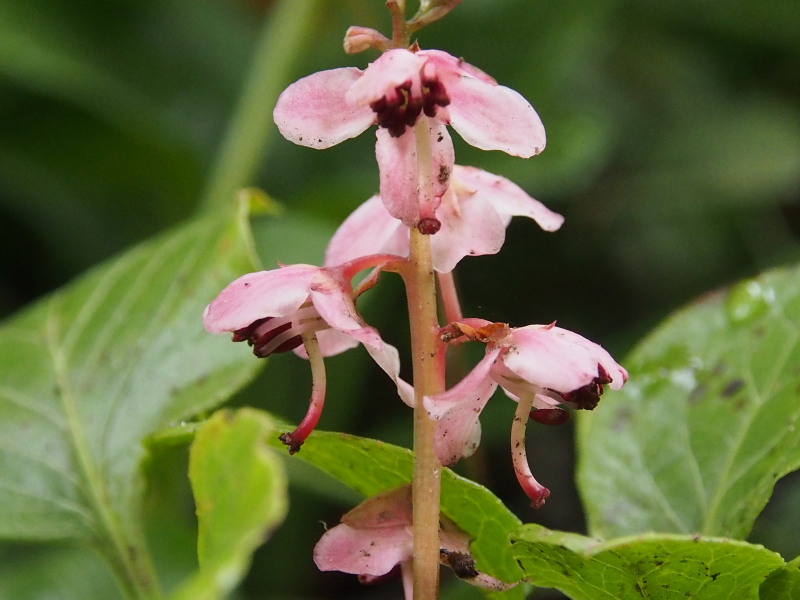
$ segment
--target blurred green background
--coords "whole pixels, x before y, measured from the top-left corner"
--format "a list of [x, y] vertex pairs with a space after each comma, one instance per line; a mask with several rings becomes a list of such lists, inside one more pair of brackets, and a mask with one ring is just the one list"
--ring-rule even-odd
[[[465, 0], [450, 16], [420, 33], [420, 44], [458, 54], [531, 100], [546, 126], [549, 146], [531, 161], [475, 150], [455, 138], [457, 161], [507, 176], [567, 218], [561, 232], [547, 235], [525, 220], [512, 223], [503, 253], [464, 261], [457, 272], [466, 314], [516, 324], [557, 322], [603, 344], [619, 359], [656, 323], [680, 305], [733, 280], [800, 258], [800, 8], [799, 0], [602, 0]], [[250, 0], [170, 0], [110, 1], [0, 0], [0, 315], [5, 317], [108, 257], [203, 210], [233, 202], [231, 188], [258, 185], [283, 206], [283, 214], [253, 223], [263, 263], [320, 262], [328, 236], [348, 213], [378, 189], [372, 132], [324, 152], [292, 146], [270, 125], [273, 97], [258, 84], [279, 90], [301, 76], [321, 69], [366, 64], [375, 54], [344, 56], [340, 43], [347, 25], [358, 24], [388, 32], [389, 19], [382, 0], [284, 0], [283, 4]], [[332, 524], [358, 500], [355, 495], [288, 459], [292, 479], [290, 520], [259, 553], [239, 598], [399, 597], [397, 586], [358, 588], [349, 575], [315, 573], [310, 552], [325, 522]], [[529, 427], [534, 473], [554, 492], [544, 510], [531, 511], [515, 483], [507, 449], [513, 405], [498, 394], [485, 413], [482, 451], [458, 470], [489, 485], [524, 519], [579, 532], [585, 527], [572, 481], [571, 428]], [[410, 415], [360, 350], [330, 360], [330, 398], [320, 426], [410, 444]], [[70, 548], [37, 548], [0, 545], [0, 599], [114, 597], [114, 587], [91, 554]], [[157, 455], [148, 469], [151, 541], [168, 587], [193, 568], [193, 508], [187, 482], [185, 448]], [[233, 403], [260, 406], [292, 421], [303, 416], [309, 386], [307, 365], [292, 355], [279, 355]], [[788, 477], [752, 537], [791, 558], [800, 552], [793, 509], [800, 504], [800, 479]], [[387, 275], [362, 305], [367, 318], [401, 349], [406, 346], [402, 287]], [[282, 23], [298, 10], [309, 10], [292, 31]], [[468, 597], [460, 585], [449, 590], [453, 597]], [[242, 108], [242, 95], [257, 103]]]

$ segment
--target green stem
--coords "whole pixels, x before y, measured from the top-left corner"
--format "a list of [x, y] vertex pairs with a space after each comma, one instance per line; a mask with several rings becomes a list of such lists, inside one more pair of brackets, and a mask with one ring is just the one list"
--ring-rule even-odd
[[[434, 444], [436, 424], [429, 416], [424, 406], [424, 397], [444, 392], [444, 352], [438, 336], [439, 328], [435, 279], [430, 247], [430, 238], [414, 228], [410, 232], [410, 275], [406, 281], [410, 321], [413, 376], [415, 395], [414, 422], [414, 467], [412, 485], [413, 509], [413, 560], [414, 600], [434, 600], [438, 597], [439, 577], [439, 530], [441, 465], [436, 455]], [[422, 118], [416, 127], [418, 169], [421, 196], [433, 194], [429, 133], [426, 120]]]
[[229, 124], [216, 158], [199, 207], [201, 212], [212, 212], [230, 206], [238, 189], [252, 184], [260, 160], [269, 138], [275, 131], [272, 118], [272, 110], [280, 93], [287, 84], [292, 63], [310, 40], [315, 30], [314, 19], [321, 10], [321, 0], [281, 0], [266, 20], [235, 112]]

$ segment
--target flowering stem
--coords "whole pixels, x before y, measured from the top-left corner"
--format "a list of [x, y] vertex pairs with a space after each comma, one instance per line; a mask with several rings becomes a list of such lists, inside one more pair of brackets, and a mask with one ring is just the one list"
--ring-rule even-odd
[[387, 0], [386, 5], [390, 12], [392, 17], [392, 29], [393, 27], [392, 44], [392, 48], [404, 48], [408, 46], [409, 41], [405, 16], [405, 0]]
[[[441, 466], [435, 452], [434, 441], [436, 422], [430, 418], [424, 407], [424, 397], [444, 392], [444, 351], [438, 336], [439, 328], [435, 278], [430, 247], [430, 238], [415, 228], [410, 230], [409, 272], [405, 279], [409, 310], [414, 389], [415, 395], [414, 422], [414, 466], [412, 486], [413, 512], [413, 571], [415, 600], [435, 600], [438, 596], [439, 574], [439, 530]], [[428, 125], [422, 118], [415, 127], [417, 151], [420, 203], [429, 201], [433, 195], [432, 165]]]
[[414, 600], [432, 600], [438, 597], [439, 555], [439, 507], [441, 466], [434, 450], [435, 421], [430, 418], [424, 407], [423, 397], [443, 392], [443, 370], [440, 365], [439, 346], [437, 337], [438, 325], [434, 275], [431, 258], [429, 237], [412, 228], [410, 251], [411, 274], [407, 289], [410, 319], [413, 373], [415, 396], [414, 421], [414, 466], [412, 486], [413, 508], [413, 548]]

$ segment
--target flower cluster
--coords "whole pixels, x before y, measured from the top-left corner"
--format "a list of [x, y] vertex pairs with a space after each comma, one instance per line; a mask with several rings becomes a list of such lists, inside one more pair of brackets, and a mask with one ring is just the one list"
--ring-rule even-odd
[[[230, 284], [206, 309], [203, 322], [210, 333], [231, 332], [235, 342], [247, 341], [258, 358], [291, 350], [310, 361], [313, 383], [308, 412], [296, 429], [281, 436], [291, 453], [297, 452], [318, 423], [326, 395], [324, 358], [361, 345], [396, 385], [399, 398], [410, 406], [422, 407], [435, 422], [434, 450], [441, 464], [448, 465], [474, 453], [480, 441], [480, 413], [499, 386], [518, 405], [511, 429], [512, 463], [518, 479], [535, 508], [542, 505], [550, 492], [532, 476], [525, 451], [525, 426], [529, 419], [546, 424], [562, 424], [570, 415], [569, 409], [593, 410], [606, 386], [618, 390], [628, 375], [601, 346], [554, 324], [517, 327], [461, 316], [451, 272], [464, 257], [498, 253], [513, 215], [528, 217], [547, 233], [558, 230], [564, 220], [509, 180], [473, 167], [456, 165], [450, 126], [470, 145], [526, 158], [540, 153], [546, 144], [543, 125], [531, 105], [518, 93], [503, 86], [477, 68], [442, 51], [394, 46], [374, 30], [352, 27], [346, 39], [347, 50], [380, 49], [383, 53], [365, 69], [341, 68], [312, 74], [290, 85], [281, 95], [274, 110], [274, 120], [286, 139], [311, 148], [326, 149], [376, 126], [376, 157], [379, 170], [379, 193], [366, 201], [345, 220], [331, 240], [322, 267], [300, 264], [244, 275]], [[429, 237], [430, 264], [439, 277], [448, 322], [438, 332], [439, 363], [444, 370], [446, 345], [471, 341], [485, 344], [485, 355], [458, 384], [434, 394], [421, 393], [400, 377], [400, 356], [357, 311], [357, 297], [376, 284], [382, 271], [400, 274], [408, 287], [413, 260], [410, 240], [415, 234]], [[405, 574], [411, 557], [411, 492], [405, 488], [374, 497], [344, 517], [342, 524], [327, 532], [317, 546], [314, 559], [321, 570], [335, 569], [358, 574], [366, 581], [383, 576], [399, 564]], [[469, 554], [468, 537], [442, 517], [439, 534], [441, 558], [464, 579], [494, 590], [505, 585], [476, 570]]]

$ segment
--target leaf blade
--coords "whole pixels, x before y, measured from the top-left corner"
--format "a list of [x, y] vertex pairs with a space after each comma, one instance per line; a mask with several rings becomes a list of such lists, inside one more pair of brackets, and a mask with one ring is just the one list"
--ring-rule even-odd
[[680, 597], [701, 600], [717, 600], [737, 598], [744, 600], [757, 600], [761, 583], [773, 572], [784, 564], [780, 556], [762, 547], [728, 539], [664, 534], [648, 534], [616, 539], [604, 542], [575, 534], [548, 530], [536, 524], [526, 524], [513, 538], [514, 552], [528, 580], [536, 586], [557, 588], [575, 600], [669, 600]]
[[156, 585], [150, 580], [138, 519], [141, 479], [137, 469], [145, 451], [140, 441], [151, 432], [217, 404], [252, 377], [260, 364], [243, 353], [231, 353], [228, 340], [206, 334], [201, 323], [202, 308], [229, 280], [253, 266], [246, 211], [242, 209], [234, 219], [214, 215], [193, 222], [143, 244], [98, 267], [56, 293], [0, 325], [0, 504], [0, 538], [32, 541], [75, 540], [103, 547], [121, 579], [141, 577], [141, 587]]
[[800, 414], [797, 365], [800, 361], [800, 268], [777, 270], [714, 295], [675, 314], [634, 350], [627, 362], [632, 378], [623, 390], [606, 396], [598, 412], [580, 421], [578, 433], [579, 453], [578, 483], [586, 505], [591, 534], [604, 538], [650, 531], [689, 533], [746, 537], [778, 478], [800, 467], [800, 440], [794, 433]]
[[222, 598], [238, 584], [248, 569], [252, 553], [284, 519], [288, 507], [287, 479], [283, 466], [274, 450], [267, 447], [266, 440], [274, 431], [273, 423], [266, 413], [252, 409], [241, 409], [235, 412], [226, 410], [218, 411], [200, 426], [191, 447], [189, 472], [196, 503], [198, 519], [198, 554], [200, 569], [198, 575], [188, 581], [174, 597], [196, 600]]

